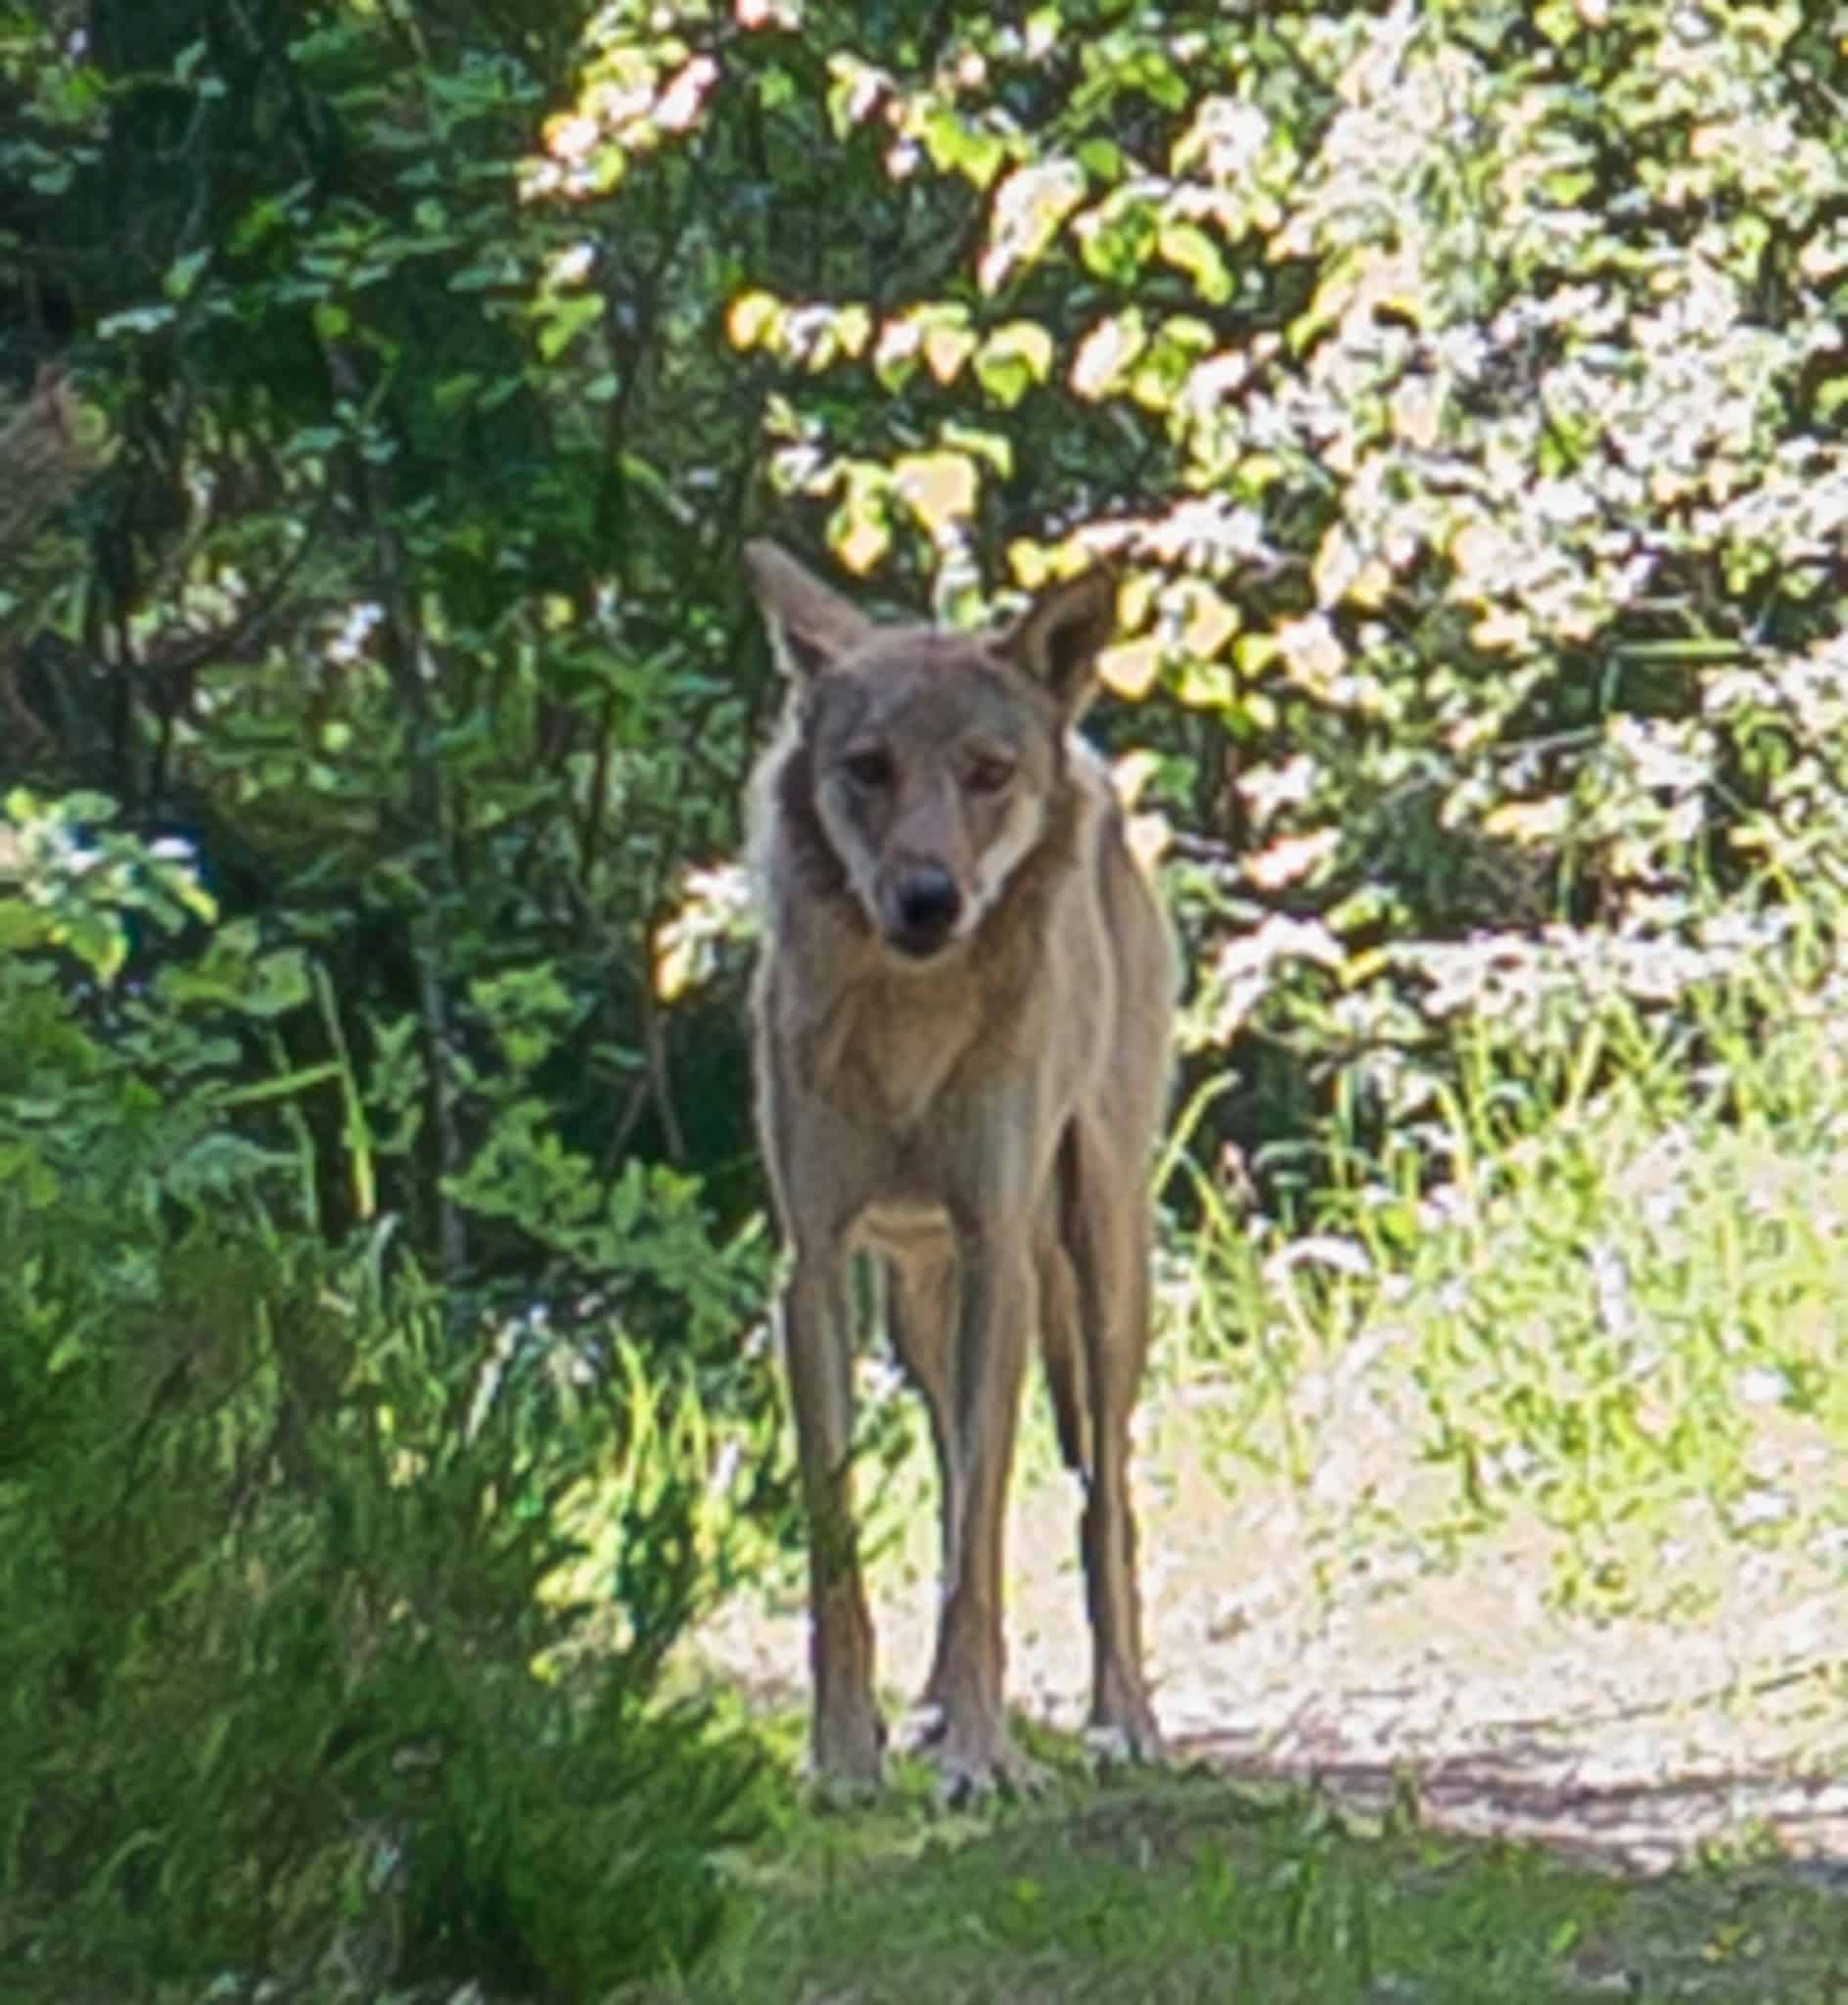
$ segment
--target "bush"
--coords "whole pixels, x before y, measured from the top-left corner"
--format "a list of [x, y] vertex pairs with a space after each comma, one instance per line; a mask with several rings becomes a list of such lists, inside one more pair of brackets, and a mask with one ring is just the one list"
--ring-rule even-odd
[[[209, 910], [179, 860], [97, 830], [104, 804], [52, 808], [13, 800], [8, 864], [20, 887], [0, 900], [0, 1973], [69, 1996], [91, 1984], [123, 1996], [156, 1977], [278, 1976], [366, 1997], [384, 1982], [473, 1979], [509, 1991], [577, 1997], [698, 1953], [719, 1911], [715, 1851], [750, 1827], [756, 1745], [733, 1728], [651, 1701], [662, 1653], [740, 1548], [715, 1460], [748, 1444], [707, 1408], [698, 1373], [637, 1375], [620, 1315], [586, 1314], [568, 1342], [536, 1316], [493, 1329], [393, 1251], [389, 1222], [331, 1247], [306, 1227], [315, 1171], [288, 1110], [320, 1077], [248, 1077], [267, 1022], [310, 999], [304, 964], [223, 930], [133, 994], [103, 979], [127, 956], [123, 908], [162, 925]], [[573, 1651], [604, 1595], [583, 1596], [592, 1543], [622, 1634]], [[654, 1296], [672, 1286], [671, 1259], [650, 1269]]]

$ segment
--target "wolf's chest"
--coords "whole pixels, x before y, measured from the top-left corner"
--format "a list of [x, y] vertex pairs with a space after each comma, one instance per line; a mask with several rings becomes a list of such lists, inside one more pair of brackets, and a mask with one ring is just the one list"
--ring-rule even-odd
[[1016, 1037], [1007, 1015], [995, 1016], [992, 1000], [967, 984], [902, 979], [859, 985], [807, 1029], [800, 1063], [805, 1087], [861, 1130], [880, 1130], [896, 1140], [916, 1135], [1007, 1068]]

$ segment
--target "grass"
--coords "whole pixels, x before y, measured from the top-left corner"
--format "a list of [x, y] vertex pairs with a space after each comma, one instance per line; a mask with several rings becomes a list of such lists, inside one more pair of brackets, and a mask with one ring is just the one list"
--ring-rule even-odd
[[1832, 1476], [1848, 1441], [1848, 1052], [1830, 998], [1800, 1014], [1760, 998], [1756, 1013], [1718, 1012], [1703, 1029], [1704, 1058], [1631, 1022], [1613, 1077], [1592, 1096], [1562, 1054], [1479, 1051], [1460, 1091], [1392, 1143], [1385, 1162], [1352, 1153], [1308, 1231], [1238, 1218], [1202, 1183], [1206, 1228], [1170, 1276], [1170, 1374], [1222, 1384], [1216, 1451], [1224, 1466], [1284, 1474], [1306, 1495], [1332, 1451], [1324, 1422], [1342, 1414], [1312, 1396], [1330, 1379], [1364, 1379], [1414, 1434], [1419, 1456], [1451, 1476], [1448, 1502], [1419, 1531], [1452, 1547], [1517, 1522], [1543, 1535], [1555, 1602], [1607, 1613], [1698, 1614], [1712, 1600], [1687, 1556], [1799, 1547], [1837, 1562], [1848, 1549], [1848, 1504]]
[[630, 2005], [1068, 2005], [1124, 2000], [1328, 2005], [1403, 1999], [1428, 2005], [1558, 2005], [1603, 1997], [1732, 2005], [1817, 2005], [1848, 1998], [1848, 1901], [1776, 1864], [1719, 1860], [1662, 1880], [1626, 1881], [1525, 1848], [1439, 1840], [1403, 1821], [1360, 1829], [1303, 1791], [1243, 1786], [1198, 1772], [1089, 1787], [1069, 1780], [1053, 1803], [1000, 1809], [988, 1817], [934, 1818], [910, 1796], [851, 1816], [810, 1813], [791, 1802], [771, 1841], [738, 1864], [737, 1919], [695, 1978], [629, 1993]]

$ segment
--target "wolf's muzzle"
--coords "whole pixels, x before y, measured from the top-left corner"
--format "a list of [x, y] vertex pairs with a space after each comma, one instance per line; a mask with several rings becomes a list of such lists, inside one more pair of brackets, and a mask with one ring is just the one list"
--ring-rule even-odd
[[941, 950], [950, 939], [963, 908], [962, 896], [951, 874], [937, 866], [921, 866], [908, 873], [896, 889], [888, 934], [891, 944], [911, 956], [926, 957]]

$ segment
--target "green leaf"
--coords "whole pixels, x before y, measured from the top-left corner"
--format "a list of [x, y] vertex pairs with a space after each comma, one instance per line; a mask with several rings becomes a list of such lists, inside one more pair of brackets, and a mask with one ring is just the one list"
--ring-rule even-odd
[[128, 309], [106, 316], [97, 324], [97, 339], [107, 341], [125, 333], [150, 333], [172, 323], [177, 316], [172, 306], [149, 306]]
[[464, 407], [475, 399], [481, 389], [484, 379], [478, 371], [469, 370], [440, 379], [434, 388], [433, 398], [436, 410], [445, 414]]
[[163, 276], [162, 289], [169, 300], [180, 301], [190, 296], [211, 256], [210, 248], [203, 248], [175, 259]]
[[557, 359], [568, 347], [599, 318], [604, 307], [601, 297], [594, 294], [580, 294], [546, 302], [537, 309], [542, 317], [538, 346], [541, 356], [548, 361]]
[[1201, 226], [1187, 221], [1164, 220], [1159, 229], [1157, 244], [1160, 256], [1191, 277], [1202, 297], [1218, 305], [1232, 296], [1232, 279], [1219, 247]]
[[219, 1109], [260, 1104], [280, 1098], [297, 1096], [306, 1089], [340, 1079], [345, 1069], [339, 1061], [328, 1060], [245, 1086], [216, 1087], [207, 1096], [209, 1105]]
[[0, 952], [15, 952], [43, 946], [49, 938], [50, 922], [42, 909], [17, 896], [0, 895]]
[[1015, 405], [1032, 386], [1048, 381], [1053, 355], [1052, 337], [1039, 323], [1020, 320], [1008, 323], [991, 332], [976, 352], [974, 364], [977, 379], [990, 396], [1007, 406]]
[[1008, 159], [1005, 143], [950, 108], [940, 108], [929, 113], [922, 122], [921, 137], [932, 162], [940, 170], [957, 172], [985, 191]]

